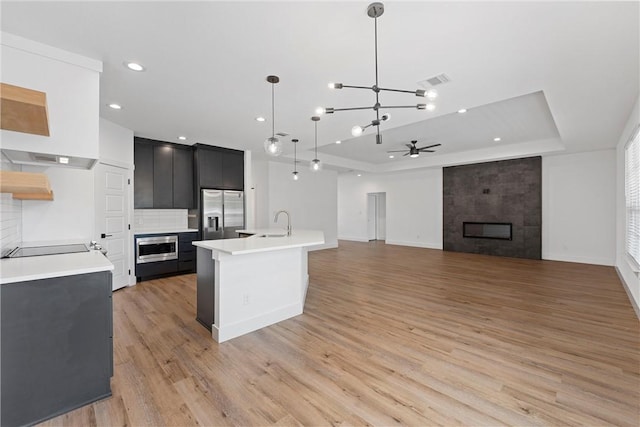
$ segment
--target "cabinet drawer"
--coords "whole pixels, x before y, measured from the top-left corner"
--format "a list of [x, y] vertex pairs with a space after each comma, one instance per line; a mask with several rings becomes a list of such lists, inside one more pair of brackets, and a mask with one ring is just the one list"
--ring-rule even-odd
[[184, 261], [179, 261], [178, 264], [178, 271], [193, 271], [195, 268], [195, 259], [190, 259], [192, 260]]
[[180, 252], [179, 255], [178, 260], [179, 262], [183, 261], [187, 261], [194, 260], [195, 258], [195, 251], [193, 250], [191, 250], [189, 251]]
[[192, 245], [192, 241], [190, 240], [188, 241], [179, 241], [179, 254], [181, 253], [195, 251], [195, 246]]
[[137, 264], [136, 267], [136, 277], [144, 277], [170, 273], [176, 273], [178, 260], [168, 260], [170, 261], [149, 262], [151, 263]]

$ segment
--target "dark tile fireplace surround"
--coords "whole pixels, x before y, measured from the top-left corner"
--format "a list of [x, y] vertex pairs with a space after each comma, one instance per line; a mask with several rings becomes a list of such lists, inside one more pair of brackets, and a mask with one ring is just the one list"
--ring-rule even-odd
[[542, 220], [541, 197], [542, 177], [541, 157], [499, 161], [443, 168], [443, 250], [522, 258], [541, 259], [541, 224]]

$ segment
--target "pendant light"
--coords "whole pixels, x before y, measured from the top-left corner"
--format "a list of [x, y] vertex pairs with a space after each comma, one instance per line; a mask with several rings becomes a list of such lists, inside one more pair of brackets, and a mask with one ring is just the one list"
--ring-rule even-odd
[[297, 150], [296, 146], [297, 146], [298, 139], [291, 139], [294, 144], [294, 170], [292, 173], [292, 178], [295, 182], [299, 179], [299, 175], [297, 171]]
[[264, 146], [265, 152], [269, 155], [274, 157], [279, 156], [282, 152], [283, 146], [282, 142], [275, 135], [275, 129], [274, 94], [274, 90], [275, 84], [279, 82], [279, 77], [274, 75], [269, 75], [266, 79], [267, 82], [271, 83], [272, 87], [272, 117], [272, 136], [268, 138], [264, 141]]
[[313, 172], [317, 172], [321, 170], [322, 170], [322, 164], [318, 158], [317, 151], [317, 125], [320, 118], [319, 116], [314, 116], [310, 118], [314, 122], [315, 128], [315, 157], [310, 163], [310, 170]]
[[[384, 14], [384, 5], [380, 2], [374, 2], [369, 5], [367, 9], [367, 15], [374, 20], [374, 37], [375, 81], [374, 85], [349, 85], [341, 83], [329, 83], [329, 88], [338, 90], [345, 89], [360, 89], [372, 91], [375, 95], [375, 103], [371, 106], [354, 107], [344, 108], [320, 107], [316, 110], [318, 114], [332, 114], [338, 111], [367, 110], [370, 109], [375, 112], [375, 117], [371, 122], [361, 126], [354, 126], [351, 130], [352, 135], [355, 137], [361, 136], [366, 129], [370, 127], [376, 127], [376, 144], [382, 144], [382, 138], [380, 132], [380, 124], [390, 118], [389, 114], [381, 114], [380, 110], [410, 108], [431, 111], [435, 110], [435, 105], [432, 101], [438, 96], [437, 92], [433, 89], [425, 90], [421, 89], [413, 90], [406, 90], [380, 87], [379, 83], [378, 68], [378, 42], [377, 19]], [[426, 98], [430, 102], [410, 105], [382, 105], [380, 99], [380, 92], [395, 92], [412, 94], [416, 96]]]

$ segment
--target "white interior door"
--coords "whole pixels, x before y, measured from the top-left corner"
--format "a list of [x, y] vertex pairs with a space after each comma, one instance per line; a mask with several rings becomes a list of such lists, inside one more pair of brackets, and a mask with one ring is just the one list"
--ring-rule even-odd
[[113, 291], [128, 285], [130, 273], [130, 252], [131, 248], [130, 239], [128, 206], [130, 187], [130, 171], [124, 168], [102, 163], [98, 163], [94, 171], [96, 215], [96, 241], [101, 244], [103, 248], [107, 250], [107, 258], [114, 264], [113, 277]]
[[374, 194], [367, 194], [367, 235], [369, 241], [377, 240], [377, 196]]

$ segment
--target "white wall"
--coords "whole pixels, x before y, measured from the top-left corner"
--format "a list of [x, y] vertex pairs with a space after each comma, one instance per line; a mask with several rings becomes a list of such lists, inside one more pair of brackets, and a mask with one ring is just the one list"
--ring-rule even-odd
[[408, 172], [384, 174], [364, 174], [360, 177], [352, 173], [338, 175], [338, 235], [340, 239], [362, 241], [367, 241], [367, 193], [386, 192], [386, 243], [394, 244], [442, 249], [442, 168]]
[[[544, 259], [548, 259], [608, 265], [613, 265], [615, 258], [615, 150], [563, 155], [543, 158], [543, 234], [542, 254]], [[442, 168], [392, 174], [364, 174], [360, 178], [353, 173], [340, 175], [338, 181], [338, 221], [339, 239], [367, 241], [367, 193], [386, 192], [386, 243], [442, 249]]]
[[615, 187], [616, 173], [615, 150], [607, 150], [555, 156], [543, 157], [542, 168], [542, 259], [606, 265], [615, 265]]
[[53, 201], [24, 200], [22, 204], [22, 221], [23, 225], [22, 238], [23, 242], [28, 243], [62, 241], [88, 242], [93, 239], [94, 233], [95, 212], [94, 205], [94, 190], [93, 171], [56, 167], [23, 166], [22, 171], [27, 172], [39, 172], [44, 173], [48, 176], [54, 197]]
[[44, 136], [1, 130], [2, 148], [98, 159], [99, 107], [99, 74], [102, 68], [101, 62], [70, 53], [59, 49], [2, 32], [2, 38], [0, 47], [2, 82], [14, 85], [45, 92], [47, 101], [50, 136]]
[[252, 173], [252, 179], [251, 188], [253, 188], [254, 206], [254, 211], [252, 212], [247, 211], [247, 216], [252, 218], [255, 228], [267, 228], [271, 227], [272, 216], [269, 220], [269, 162], [265, 161], [253, 161], [251, 165]]
[[616, 258], [615, 265], [618, 272], [629, 295], [638, 316], [640, 319], [640, 273], [634, 272], [627, 258], [625, 247], [626, 210], [625, 197], [625, 155], [624, 150], [626, 145], [635, 129], [640, 123], [640, 96], [639, 96], [617, 144], [616, 153], [616, 190], [615, 194], [616, 198]]
[[134, 134], [132, 130], [123, 127], [102, 118], [99, 118], [99, 159], [103, 162], [109, 162], [133, 170], [134, 162]]
[[273, 223], [273, 217], [277, 211], [283, 209], [291, 213], [292, 229], [308, 229], [323, 230], [325, 237], [325, 244], [321, 248], [337, 247], [337, 172], [329, 170], [324, 170], [318, 173], [302, 170], [298, 181], [293, 181], [291, 177], [291, 165], [277, 162], [253, 161], [252, 172], [256, 194], [256, 228], [263, 228], [286, 227], [286, 216], [281, 216], [277, 225]]

